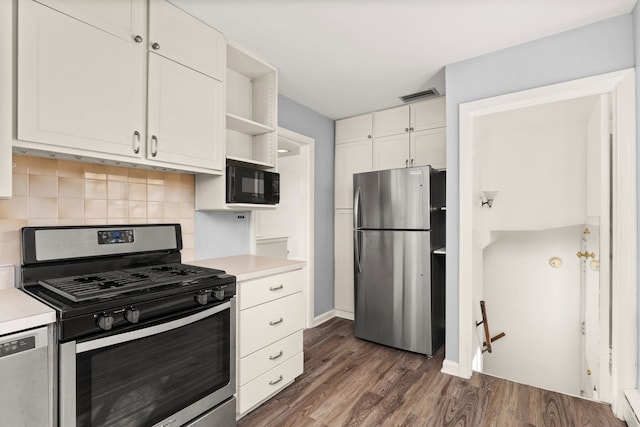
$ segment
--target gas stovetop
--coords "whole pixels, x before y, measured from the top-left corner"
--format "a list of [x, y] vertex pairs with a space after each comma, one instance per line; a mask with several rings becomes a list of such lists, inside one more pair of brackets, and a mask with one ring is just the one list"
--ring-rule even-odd
[[200, 279], [208, 278], [224, 272], [178, 263], [160, 265], [126, 269], [49, 279], [39, 281], [40, 285], [74, 302], [88, 301], [98, 298], [108, 298], [142, 289], [149, 289], [160, 286], [181, 284], [186, 285], [194, 283]]

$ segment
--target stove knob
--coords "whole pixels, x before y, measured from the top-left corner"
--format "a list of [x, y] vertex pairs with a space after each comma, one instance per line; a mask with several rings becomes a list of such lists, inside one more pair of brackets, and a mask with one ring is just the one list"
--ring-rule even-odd
[[133, 324], [138, 323], [140, 315], [140, 311], [134, 308], [132, 308], [125, 311], [124, 318], [129, 322]]
[[223, 288], [215, 288], [212, 294], [217, 300], [223, 300], [225, 295], [224, 290]]
[[112, 315], [105, 313], [103, 313], [97, 317], [97, 326], [106, 331], [110, 330], [112, 328], [114, 321], [114, 319]]
[[208, 296], [207, 294], [203, 292], [199, 292], [195, 297], [195, 301], [201, 305], [205, 305], [207, 304]]

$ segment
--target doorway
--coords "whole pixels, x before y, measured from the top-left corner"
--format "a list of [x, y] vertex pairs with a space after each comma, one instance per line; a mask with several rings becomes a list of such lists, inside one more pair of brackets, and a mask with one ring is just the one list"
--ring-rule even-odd
[[304, 292], [306, 301], [305, 320], [307, 328], [314, 326], [314, 284], [313, 280], [314, 264], [313, 238], [314, 222], [314, 139], [283, 128], [278, 128], [278, 172], [280, 176], [280, 202], [275, 209], [253, 211], [251, 225], [251, 253], [259, 255], [302, 261], [306, 262]]
[[[488, 188], [498, 184], [490, 172], [481, 176], [477, 157], [480, 146], [478, 130], [483, 120], [495, 114], [512, 112], [520, 109], [591, 97], [595, 100], [608, 99], [611, 104], [611, 124], [606, 124], [611, 132], [611, 232], [597, 233], [601, 236], [612, 236], [610, 244], [600, 241], [598, 251], [611, 247], [611, 315], [606, 329], [600, 329], [600, 333], [611, 328], [610, 353], [600, 365], [610, 371], [610, 384], [600, 385], [600, 400], [607, 393], [617, 415], [622, 416], [623, 389], [635, 387], [636, 337], [636, 299], [631, 296], [636, 294], [636, 182], [634, 70], [617, 72], [501, 96], [460, 105], [460, 237], [459, 356], [457, 375], [470, 377], [474, 360], [474, 368], [482, 368], [478, 353], [482, 351], [483, 336], [476, 334], [479, 308], [474, 307], [482, 297], [487, 278], [484, 269], [484, 250], [496, 241], [518, 246], [526, 236], [518, 233], [557, 229], [551, 235], [574, 234], [590, 222], [587, 214], [582, 222], [567, 217], [565, 223], [543, 223], [552, 216], [540, 212], [535, 202], [546, 200], [539, 194], [525, 191], [500, 193], [500, 188]], [[520, 197], [520, 206], [527, 206], [516, 215], [511, 215], [496, 229], [490, 215], [493, 208], [482, 207], [483, 194], [491, 190], [497, 190], [498, 194], [493, 201], [496, 213], [500, 202], [507, 206]], [[566, 154], [558, 147], [548, 152], [530, 152], [530, 161], [559, 158]], [[533, 230], [517, 223], [528, 217], [530, 221], [538, 217], [542, 222]], [[536, 348], [540, 357], [544, 356], [547, 343], [543, 338]], [[496, 256], [489, 270], [500, 271], [500, 256]], [[546, 307], [539, 303], [536, 308], [539, 318], [544, 318]], [[547, 250], [545, 257], [549, 263], [552, 258], [568, 259], [571, 255], [551, 256]], [[514, 177], [527, 178], [516, 166], [512, 164]], [[538, 235], [544, 248], [548, 236]], [[582, 246], [582, 240], [579, 236], [574, 243]], [[448, 363], [448, 371], [452, 372], [452, 364]], [[553, 205], [547, 204], [547, 209], [555, 209]], [[583, 344], [579, 344], [573, 348], [581, 349]], [[566, 242], [571, 239], [566, 237], [560, 241]], [[581, 292], [572, 293], [580, 298]], [[502, 331], [494, 330], [492, 336]], [[502, 340], [510, 339], [508, 333]], [[575, 365], [580, 366], [579, 357]]]

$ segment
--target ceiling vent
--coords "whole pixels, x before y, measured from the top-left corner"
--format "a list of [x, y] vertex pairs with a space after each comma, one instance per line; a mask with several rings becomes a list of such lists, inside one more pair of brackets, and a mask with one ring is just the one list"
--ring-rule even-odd
[[434, 87], [420, 92], [398, 97], [405, 103], [412, 102], [414, 101], [431, 98], [439, 96], [439, 92]]

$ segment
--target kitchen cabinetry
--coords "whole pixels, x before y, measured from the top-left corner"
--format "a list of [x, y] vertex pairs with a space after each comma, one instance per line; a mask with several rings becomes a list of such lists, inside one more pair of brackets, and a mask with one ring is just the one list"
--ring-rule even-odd
[[353, 174], [372, 170], [372, 114], [363, 115], [336, 121], [335, 171], [335, 209], [353, 209]]
[[415, 166], [430, 165], [435, 168], [442, 168], [446, 167], [445, 112], [445, 97], [440, 97], [386, 110], [375, 112], [374, 117], [373, 166], [374, 170], [379, 170]]
[[13, 56], [14, 35], [13, 30], [13, 2], [0, 2], [0, 93], [5, 95], [0, 98], [0, 199], [8, 198], [12, 196], [12, 169], [13, 111], [14, 100], [12, 95], [14, 78], [12, 62]]
[[237, 358], [238, 414], [244, 414], [292, 382], [303, 370], [303, 348], [302, 331], [304, 323], [304, 303], [302, 293], [304, 278], [303, 269], [238, 282], [238, 339]]
[[353, 222], [353, 210], [336, 210], [335, 215], [335, 291], [334, 302], [336, 311], [339, 316], [353, 319], [354, 307], [354, 273]]
[[[226, 96], [226, 130], [225, 157], [227, 163], [258, 169], [277, 171], [277, 69], [236, 45], [227, 44], [227, 66], [225, 78]], [[267, 205], [226, 204], [226, 185], [224, 172], [220, 177], [201, 175], [196, 176], [196, 210], [254, 209], [272, 209], [276, 207]]]
[[94, 161], [205, 173], [221, 173], [224, 122], [222, 78], [224, 67], [224, 40], [222, 35], [164, 0], [150, 0], [149, 5], [149, 31], [147, 31], [147, 3], [133, 0], [105, 4], [75, 0], [20, 1], [18, 13], [18, 124], [16, 146], [18, 151]]

